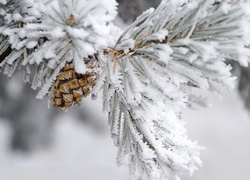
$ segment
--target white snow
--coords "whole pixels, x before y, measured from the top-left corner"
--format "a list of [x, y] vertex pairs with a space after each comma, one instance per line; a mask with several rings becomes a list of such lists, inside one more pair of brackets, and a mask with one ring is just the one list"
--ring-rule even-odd
[[0, 0], [1, 5], [2, 4], [6, 4], [8, 2], [5, 0]]
[[[32, 179], [43, 179], [64, 180], [71, 179], [75, 180], [79, 179], [129, 179], [126, 167], [121, 169], [116, 167], [115, 162], [116, 149], [111, 142], [107, 131], [105, 136], [99, 136], [91, 131], [86, 127], [79, 125], [75, 118], [65, 116], [60, 118], [58, 124], [55, 135], [55, 144], [51, 149], [28, 156], [13, 155], [5, 149], [7, 142], [4, 140], [2, 146], [0, 143], [0, 160], [2, 164], [0, 167], [0, 179], [8, 180], [23, 179], [27, 180]], [[215, 107], [208, 110], [200, 111], [185, 111], [183, 118], [188, 121], [188, 127], [191, 138], [200, 140], [200, 144], [208, 148], [202, 156], [204, 165], [199, 172], [194, 173], [193, 179], [201, 180], [213, 179], [234, 179], [247, 180], [250, 176], [248, 170], [250, 157], [249, 153], [250, 145], [248, 139], [250, 132], [250, 124], [246, 117], [239, 115], [243, 112], [237, 97], [234, 95], [226, 97], [226, 101], [220, 102], [216, 101]], [[82, 56], [78, 58], [73, 58], [77, 67], [76, 71], [83, 73], [86, 71], [78, 64], [84, 64], [79, 60], [106, 45], [110, 43], [101, 40], [105, 38], [106, 31], [100, 31], [100, 26], [93, 25], [95, 34], [87, 39], [96, 44], [90, 47], [88, 43], [82, 43], [83, 47], [76, 48], [74, 52], [79, 57], [79, 51]], [[203, 88], [208, 88], [208, 84], [199, 77], [197, 72], [192, 74], [191, 67], [175, 64], [171, 66], [178, 72], [185, 72]], [[204, 43], [192, 43], [204, 51], [203, 56], [204, 62], [211, 60], [217, 59], [216, 49]], [[83, 38], [77, 26], [74, 29], [66, 27], [65, 32], [74, 40], [73, 45], [80, 44], [78, 41]], [[170, 158], [178, 159], [175, 163], [180, 166], [184, 164], [181, 160], [189, 162], [184, 157], [188, 158], [187, 153], [196, 160], [195, 155], [190, 155], [189, 151], [180, 159], [176, 158], [173, 152], [167, 152]], [[226, 76], [221, 76], [221, 82], [231, 84], [224, 80], [229, 71], [223, 64], [216, 64], [216, 70], [225, 69], [221, 74]], [[54, 28], [54, 22], [51, 26], [52, 39], [62, 37], [64, 31]], [[220, 81], [210, 82], [211, 89], [221, 89], [219, 85]], [[3, 137], [8, 136], [9, 132], [6, 124], [3, 124]], [[93, 17], [89, 15], [85, 19], [87, 24], [93, 22]], [[167, 52], [167, 56], [171, 54], [170, 48], [165, 47], [161, 49]], [[190, 56], [189, 62], [194, 62], [198, 56]], [[162, 61], [165, 54], [159, 51], [158, 55]], [[32, 40], [26, 47], [31, 47], [35, 45]], [[173, 7], [178, 4], [185, 1], [172, 2]], [[239, 58], [243, 63], [247, 61], [244, 56]], [[21, 48], [26, 41], [16, 44]], [[95, 19], [102, 22], [105, 16], [101, 16], [101, 21], [99, 17]], [[60, 42], [58, 48], [65, 47]], [[190, 39], [183, 42], [189, 45]], [[110, 26], [106, 32], [111, 32]], [[172, 90], [170, 87], [166, 93]], [[95, 15], [95, 10], [91, 12]], [[32, 39], [32, 34], [28, 34]], [[53, 67], [53, 61], [50, 65]], [[49, 87], [48, 83], [45, 88]], [[211, 66], [207, 68], [215, 68]], [[191, 171], [195, 168], [190, 168]], [[27, 30], [33, 30], [32, 28]]]
[[249, 169], [250, 165], [250, 117], [248, 117], [239, 98], [237, 93], [235, 92], [229, 94], [220, 101], [215, 96], [211, 96], [214, 102], [212, 108], [196, 111], [186, 110], [183, 114], [183, 120], [187, 120], [187, 125], [188, 133], [193, 140], [197, 139], [201, 145], [207, 148], [201, 152], [201, 159], [203, 162], [203, 167], [199, 168], [200, 170], [194, 173], [193, 177], [186, 177], [182, 179], [189, 180], [250, 180], [250, 173]]
[[[0, 120], [0, 180], [6, 180], [68, 180], [130, 180], [127, 167], [117, 167], [115, 161], [117, 149], [113, 144], [108, 131], [104, 134], [100, 134], [92, 130], [87, 126], [78, 122], [75, 118], [69, 118], [66, 113], [63, 113], [58, 122], [54, 136], [54, 145], [50, 148], [31, 155], [24, 156], [19, 154], [13, 154], [9, 152], [7, 147], [10, 134], [10, 130], [7, 124]], [[185, 177], [181, 179], [186, 180], [250, 180], [250, 173], [249, 169], [250, 165], [250, 119], [248, 119], [236, 93], [235, 92], [225, 97], [220, 102], [215, 96], [211, 96], [214, 100], [213, 107], [209, 109], [197, 111], [186, 110], [182, 116], [187, 122], [188, 133], [192, 140], [199, 139], [199, 144], [207, 148], [201, 152], [201, 158], [203, 162], [203, 167], [196, 171], [192, 177]], [[91, 107], [101, 106], [98, 104], [92, 103]], [[103, 116], [103, 121], [107, 121], [106, 116]]]
[[[104, 134], [95, 132], [87, 125], [76, 120], [76, 118], [71, 118], [64, 112], [61, 117], [58, 118], [58, 123], [55, 130], [54, 139], [54, 144], [50, 148], [42, 150], [39, 152], [29, 155], [15, 154], [11, 153], [7, 147], [10, 134], [10, 130], [7, 123], [0, 121], [0, 179], [3, 180], [67, 180], [100, 180], [98, 179], [107, 180], [115, 179], [124, 180], [129, 179], [128, 167], [119, 168], [116, 164], [116, 152], [117, 150], [114, 146], [108, 131]], [[107, 117], [104, 117], [103, 121], [105, 121]]]

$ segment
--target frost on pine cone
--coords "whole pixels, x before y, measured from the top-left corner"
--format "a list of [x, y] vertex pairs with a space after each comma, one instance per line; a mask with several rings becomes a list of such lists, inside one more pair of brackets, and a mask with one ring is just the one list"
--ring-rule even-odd
[[96, 84], [95, 81], [97, 77], [97, 73], [93, 72], [88, 72], [84, 74], [80, 74], [76, 73], [76, 72], [73, 65], [68, 64], [63, 68], [58, 76], [57, 75], [56, 81], [54, 84], [54, 89], [53, 93], [54, 97], [52, 98], [53, 106], [56, 108], [60, 107], [63, 111], [64, 110], [73, 105], [81, 102], [82, 98], [87, 96], [90, 92], [93, 87]]
[[[225, 59], [237, 60], [244, 65], [248, 63], [250, 55], [249, 51], [250, 43], [250, 9], [248, 0], [189, 0], [163, 0], [156, 10], [152, 8], [146, 11], [120, 35], [118, 29], [111, 23], [116, 13], [116, 0], [51, 0], [22, 0], [17, 4], [18, 8], [29, 10], [34, 6], [38, 13], [34, 16], [24, 12], [28, 18], [11, 13], [0, 17], [3, 26], [0, 30], [3, 40], [0, 45], [1, 49], [0, 56], [5, 57], [0, 66], [5, 66], [6, 74], [12, 74], [19, 65], [24, 66], [27, 74], [35, 74], [32, 82], [32, 88], [43, 87], [36, 98], [43, 98], [54, 85], [53, 97], [54, 107], [64, 109], [80, 102], [91, 90], [95, 95], [102, 87], [103, 91], [103, 108], [109, 115], [109, 120], [113, 140], [118, 149], [117, 161], [118, 165], [129, 164], [132, 179], [155, 180], [170, 179], [184, 173], [193, 173], [201, 163], [199, 156], [201, 147], [189, 139], [184, 124], [181, 119], [181, 109], [186, 107], [194, 109], [206, 105], [205, 100], [192, 90], [206, 90], [222, 94], [232, 88], [234, 79], [230, 72], [231, 67], [224, 63]], [[90, 70], [84, 59], [90, 57], [90, 62], [95, 68]], [[10, 45], [13, 53], [5, 55]], [[13, 26], [8, 25], [8, 21], [15, 22]], [[29, 1], [35, 2], [31, 5], [27, 7]], [[10, 0], [7, 2], [15, 2], [18, 0]], [[30, 67], [35, 67], [34, 73]], [[0, 6], [6, 10], [6, 6]], [[36, 2], [40, 2], [39, 7]]]

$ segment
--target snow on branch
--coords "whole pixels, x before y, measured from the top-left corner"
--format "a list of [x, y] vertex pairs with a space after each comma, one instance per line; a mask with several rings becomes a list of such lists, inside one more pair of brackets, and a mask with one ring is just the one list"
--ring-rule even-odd
[[[115, 0], [68, 0], [62, 1], [54, 0], [50, 1], [46, 0], [37, 1], [33, 0], [23, 0], [18, 3], [10, 0], [10, 7], [15, 7], [10, 13], [10, 17], [6, 15], [2, 18], [12, 22], [13, 17], [18, 17], [14, 13], [16, 10], [20, 17], [19, 21], [14, 21], [16, 26], [3, 26], [0, 32], [6, 37], [8, 37], [7, 41], [13, 50], [13, 51], [22, 52], [20, 57], [16, 57], [15, 61], [22, 66], [35, 66], [37, 69], [43, 67], [40, 70], [39, 75], [43, 75], [43, 77], [35, 78], [32, 87], [35, 88], [41, 86], [45, 86], [37, 97], [42, 98], [50, 88], [49, 88], [54, 81], [60, 70], [65, 63], [73, 62], [76, 72], [83, 74], [88, 71], [84, 59], [106, 48], [111, 47], [114, 45], [119, 29], [111, 23], [116, 14], [116, 6], [117, 4]], [[7, 56], [4, 61], [9, 62], [9, 56]], [[26, 14], [23, 18], [22, 14]], [[39, 79], [42, 81], [37, 81]]]
[[[45, 46], [42, 48], [44, 52], [39, 57], [53, 60], [54, 57], [58, 55], [59, 52], [69, 45], [69, 52], [74, 60], [78, 72], [84, 73], [83, 59], [106, 47], [111, 46], [114, 41], [114, 37], [110, 36], [113, 27], [110, 22], [115, 16], [116, 5], [115, 1], [104, 1], [96, 0], [92, 1], [84, 0], [74, 0], [60, 1], [54, 0], [40, 8], [43, 17], [41, 23], [33, 23], [25, 25], [23, 32], [19, 35], [27, 42], [36, 41], [42, 37], [46, 37], [50, 43], [48, 45], [52, 45], [54, 49], [50, 50], [50, 46]], [[36, 46], [35, 42], [32, 46]], [[108, 42], [107, 38], [110, 38]]]
[[[231, 76], [230, 67], [223, 62], [227, 59], [238, 61], [243, 65], [248, 65], [250, 54], [250, 5], [248, 0], [162, 0], [161, 4], [155, 9], [151, 8], [138, 17], [127, 29], [122, 32], [111, 22], [116, 14], [116, 0], [19, 0], [0, 0], [0, 67], [10, 78], [18, 67], [24, 67], [26, 71], [26, 81], [29, 74], [34, 74], [32, 88], [43, 87], [37, 97], [42, 98], [47, 94], [56, 79], [57, 84], [54, 95], [59, 97], [54, 98], [55, 107], [67, 108], [66, 104], [74, 105], [76, 98], [81, 99], [84, 91], [97, 93], [102, 87], [103, 91], [103, 109], [109, 113], [109, 120], [113, 140], [118, 149], [117, 161], [120, 165], [129, 164], [132, 179], [155, 180], [176, 178], [183, 173], [193, 173], [201, 163], [199, 158], [201, 147], [188, 138], [184, 124], [181, 120], [181, 108], [186, 107], [195, 109], [201, 106], [206, 106], [205, 98], [197, 95], [192, 90], [205, 90], [223, 94], [231, 89], [235, 78]], [[84, 77], [78, 74], [85, 74], [91, 70], [99, 78], [95, 81], [91, 75], [86, 83]], [[89, 61], [95, 66], [89, 67]], [[83, 86], [87, 83], [91, 88]]]
[[199, 157], [200, 148], [196, 143], [189, 140], [183, 123], [180, 119], [180, 108], [184, 107], [195, 108], [206, 105], [205, 99], [191, 92], [195, 89], [208, 90], [212, 92], [225, 93], [233, 87], [233, 78], [230, 73], [231, 67], [224, 63], [225, 59], [239, 60], [243, 64], [247, 64], [249, 60], [249, 26], [249, 3], [245, 1], [208, 1], [200, 0], [187, 2], [183, 1], [171, 1], [163, 0], [156, 10], [150, 9], [146, 11], [132, 24], [124, 31], [118, 40], [115, 47], [106, 52], [106, 79], [104, 87], [104, 108], [109, 114], [109, 119], [111, 127], [111, 133], [118, 150], [118, 164], [127, 164], [126, 159], [129, 159], [129, 165], [133, 179], [168, 179], [185, 172], [193, 173], [201, 163]]

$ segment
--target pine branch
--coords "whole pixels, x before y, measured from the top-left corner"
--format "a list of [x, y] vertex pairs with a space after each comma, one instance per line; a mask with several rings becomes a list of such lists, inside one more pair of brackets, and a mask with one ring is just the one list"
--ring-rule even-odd
[[[23, 0], [18, 2], [11, 0], [9, 2], [10, 9], [7, 5], [2, 8], [7, 12], [2, 18], [8, 22], [3, 22], [3, 26], [0, 31], [6, 39], [6, 43], [11, 44], [12, 52], [23, 52], [20, 56], [10, 60], [11, 57], [3, 55], [5, 62], [12, 61], [18, 61], [19, 65], [27, 67], [35, 67], [35, 72], [37, 67], [43, 67], [41, 71], [46, 71], [47, 74], [40, 73], [39, 78], [34, 78], [32, 88], [43, 87], [38, 96], [40, 98], [47, 94], [54, 81], [61, 69], [57, 69], [62, 66], [61, 61], [65, 59], [65, 64], [73, 62], [77, 72], [83, 74], [89, 70], [85, 63], [86, 59], [93, 55], [99, 51], [113, 45], [115, 41], [115, 36], [111, 33], [119, 33], [119, 29], [114, 26], [111, 22], [116, 14], [116, 2], [108, 0], [104, 1], [95, 0], [91, 1], [87, 0], [75, 0], [59, 1], [55, 0], [51, 1], [44, 0], [40, 1], [32, 0]], [[15, 19], [17, 13], [20, 19]], [[15, 23], [8, 25], [10, 21]], [[26, 71], [26, 76], [30, 73]], [[10, 71], [4, 71], [7, 73]], [[45, 76], [40, 76], [42, 74]]]
[[115, 144], [118, 148], [118, 164], [126, 164], [126, 155], [130, 160], [129, 165], [133, 179], [168, 179], [184, 172], [193, 173], [201, 163], [199, 159], [199, 153], [200, 147], [188, 139], [184, 126], [180, 119], [180, 107], [197, 108], [201, 106], [206, 107], [205, 98], [198, 96], [191, 91], [195, 89], [207, 90], [219, 93], [224, 93], [232, 88], [234, 78], [230, 72], [231, 67], [225, 64], [224, 60], [228, 58], [239, 60], [244, 64], [244, 60], [249, 58], [248, 52], [249, 39], [244, 39], [248, 36], [243, 24], [249, 24], [249, 16], [246, 10], [248, 5], [246, 1], [239, 3], [232, 1], [225, 1], [221, 2], [200, 0], [187, 3], [181, 2], [163, 1], [155, 11], [151, 9], [145, 12], [132, 24], [125, 30], [118, 40], [114, 48], [106, 52], [107, 57], [106, 64], [106, 78], [104, 88], [104, 108], [109, 114], [109, 120], [111, 127], [111, 133]]
[[[119, 165], [126, 164], [126, 158], [128, 157], [132, 179], [168, 179], [187, 172], [191, 174], [202, 164], [199, 158], [201, 147], [189, 139], [180, 116], [182, 107], [195, 108], [206, 105], [205, 98], [197, 95], [193, 90], [206, 90], [222, 94], [232, 88], [234, 79], [230, 72], [231, 67], [224, 63], [225, 59], [237, 60], [243, 65], [247, 65], [250, 55], [249, 46], [250, 42], [249, 33], [250, 22], [249, 5], [247, 0], [237, 1], [231, 0], [217, 1], [193, 0], [189, 1], [183, 0], [163, 0], [156, 10], [152, 8], [146, 11], [122, 33], [111, 23], [116, 13], [116, 2], [109, 0], [68, 0], [64, 1], [32, 0], [1, 0], [0, 5], [0, 39], [0, 67], [4, 67], [4, 73], [11, 77], [17, 67], [25, 67], [26, 72], [25, 79], [35, 70], [32, 88], [42, 87], [37, 98], [45, 97], [54, 84], [53, 96], [54, 107], [66, 108], [81, 100], [83, 94], [88, 95], [91, 89], [95, 96], [102, 87], [103, 89], [103, 109], [109, 113], [109, 120], [113, 140], [118, 149], [117, 161]], [[95, 74], [99, 74], [98, 79], [94, 82], [96, 78]], [[91, 71], [92, 75], [86, 76]]]

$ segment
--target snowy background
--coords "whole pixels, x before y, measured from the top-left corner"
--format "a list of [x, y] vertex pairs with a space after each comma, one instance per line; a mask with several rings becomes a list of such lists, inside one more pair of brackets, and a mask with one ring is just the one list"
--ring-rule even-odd
[[[53, 141], [52, 145], [48, 147], [30, 154], [26, 154], [10, 151], [9, 147], [11, 130], [9, 124], [5, 121], [0, 121], [0, 180], [42, 180], [46, 179], [61, 180], [68, 180], [70, 179], [79, 180], [87, 179], [92, 180], [129, 180], [128, 169], [125, 167], [117, 167], [115, 163], [116, 157], [116, 150], [110, 137], [107, 129], [102, 128], [99, 130], [89, 123], [85, 123], [80, 120], [65, 113], [61, 113], [57, 118], [55, 128], [53, 132]], [[185, 110], [183, 114], [183, 118], [187, 123], [188, 134], [192, 140], [198, 140], [200, 145], [206, 147], [201, 156], [204, 165], [190, 178], [188, 177], [182, 178], [186, 180], [248, 180], [250, 179], [250, 121], [236, 92], [232, 92], [220, 100], [214, 96], [210, 96], [213, 100], [213, 107], [205, 110], [193, 111]], [[96, 120], [93, 121], [107, 127], [107, 120], [106, 116], [100, 113], [101, 109], [98, 100], [94, 102], [87, 99], [83, 103], [82, 108], [86, 108], [95, 114]]]

